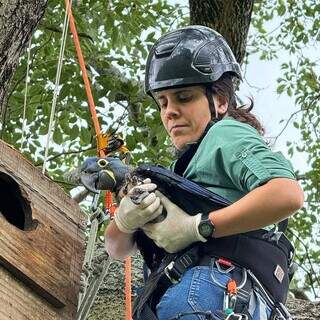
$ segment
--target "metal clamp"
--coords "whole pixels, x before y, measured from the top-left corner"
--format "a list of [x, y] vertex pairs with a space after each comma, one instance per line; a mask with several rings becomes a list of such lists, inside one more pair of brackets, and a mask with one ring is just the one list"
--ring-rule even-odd
[[180, 280], [179, 278], [178, 280], [172, 277], [170, 273], [173, 269], [174, 267], [174, 263], [176, 262], [172, 261], [167, 265], [169, 266], [165, 267], [164, 272], [164, 273], [173, 284], [177, 284]]

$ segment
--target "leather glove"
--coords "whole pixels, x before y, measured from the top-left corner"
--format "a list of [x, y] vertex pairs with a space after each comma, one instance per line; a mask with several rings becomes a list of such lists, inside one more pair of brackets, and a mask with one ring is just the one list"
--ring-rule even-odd
[[125, 182], [125, 176], [129, 173], [130, 167], [122, 162], [120, 159], [111, 157], [102, 158], [94, 157], [88, 157], [82, 165], [80, 171], [80, 179], [82, 183], [88, 190], [96, 193], [100, 190], [106, 190], [114, 192], [118, 192]]
[[164, 249], [169, 253], [175, 253], [189, 246], [191, 243], [199, 241], [206, 242], [205, 238], [201, 236], [198, 230], [198, 226], [201, 220], [201, 215], [200, 213], [194, 216], [191, 216], [177, 206], [161, 193], [157, 190], [156, 194], [160, 199], [163, 206], [167, 210], [167, 215], [165, 219], [158, 223], [149, 223], [143, 226], [142, 229], [146, 234], [150, 238], [160, 247]]
[[[156, 184], [150, 183], [150, 179], [146, 179], [143, 184], [132, 188], [128, 193], [121, 201], [119, 206], [115, 214], [115, 222], [119, 230], [125, 233], [132, 233], [136, 231], [136, 230], [157, 217], [162, 213], [163, 207], [160, 202], [160, 200], [153, 191], [157, 188]], [[139, 204], [137, 204], [137, 194], [142, 196]], [[131, 198], [131, 196], [134, 200], [134, 203]]]

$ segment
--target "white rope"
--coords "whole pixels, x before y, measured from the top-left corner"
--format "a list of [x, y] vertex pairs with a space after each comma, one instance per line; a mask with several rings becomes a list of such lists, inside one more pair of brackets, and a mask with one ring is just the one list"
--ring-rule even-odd
[[69, 16], [68, 14], [69, 4], [71, 5], [72, 1], [70, 0], [70, 3], [69, 0], [66, 8], [62, 35], [61, 39], [61, 43], [59, 57], [57, 68], [56, 76], [55, 85], [52, 104], [50, 118], [48, 131], [47, 136], [46, 146], [44, 159], [42, 172], [45, 174], [48, 155], [48, 151], [50, 146], [51, 138], [53, 133], [54, 127], [54, 118], [57, 100], [57, 98], [59, 94], [59, 86], [62, 67], [65, 47], [68, 27], [69, 23]]
[[30, 56], [31, 49], [32, 37], [31, 37], [29, 41], [27, 52], [28, 52], [27, 57], [27, 66], [25, 84], [24, 103], [23, 112], [22, 129], [21, 140], [21, 144], [20, 148], [22, 152], [22, 150], [24, 141], [24, 135], [26, 127], [26, 108], [27, 102], [28, 86], [29, 82]]

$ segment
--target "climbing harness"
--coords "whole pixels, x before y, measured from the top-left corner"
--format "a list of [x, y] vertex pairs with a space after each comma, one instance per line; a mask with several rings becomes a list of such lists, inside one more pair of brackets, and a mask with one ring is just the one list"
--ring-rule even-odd
[[[135, 303], [134, 312], [134, 319], [146, 320], [150, 318], [150, 313], [154, 315], [153, 319], [157, 319], [155, 312], [155, 308], [162, 296], [171, 285], [179, 283], [184, 273], [189, 269], [196, 265], [211, 266], [212, 281], [225, 290], [224, 299], [224, 307], [219, 313], [219, 319], [232, 319], [251, 320], [250, 315], [248, 312], [248, 305], [250, 297], [250, 293], [253, 289], [261, 295], [272, 311], [273, 319], [291, 319], [290, 315], [283, 304], [288, 290], [287, 284], [281, 285], [277, 284], [279, 288], [269, 287], [265, 289], [266, 285], [265, 280], [272, 276], [272, 270], [265, 257], [271, 258], [274, 253], [277, 257], [277, 249], [274, 250], [275, 244], [271, 243], [263, 247], [263, 254], [256, 252], [249, 253], [251, 246], [240, 248], [239, 246], [244, 238], [253, 243], [257, 242], [258, 233], [263, 229], [245, 234], [241, 234], [237, 236], [214, 239], [208, 243], [195, 244], [178, 254], [170, 254], [164, 255], [158, 268], [154, 268], [145, 285], [143, 293], [139, 296]], [[218, 281], [215, 277], [215, 272], [228, 273], [231, 275], [231, 279], [226, 286]], [[291, 250], [291, 245], [286, 239], [280, 239], [283, 250], [288, 245], [287, 250]], [[255, 275], [258, 271], [265, 273], [262, 285]], [[262, 259], [262, 263], [254, 272], [250, 269], [255, 267], [255, 263]], [[283, 251], [282, 255], [290, 256], [289, 251], [285, 254]], [[237, 248], [236, 252], [232, 248]], [[240, 259], [241, 255], [245, 258]], [[291, 263], [288, 259], [287, 263]]]

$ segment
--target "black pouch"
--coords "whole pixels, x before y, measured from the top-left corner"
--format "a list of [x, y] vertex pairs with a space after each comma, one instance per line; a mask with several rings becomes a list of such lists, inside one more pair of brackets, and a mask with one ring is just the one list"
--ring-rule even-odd
[[271, 238], [267, 237], [268, 231], [262, 230], [258, 230], [234, 236], [214, 239], [209, 243], [212, 245], [206, 245], [203, 249], [206, 255], [211, 253], [214, 256], [223, 257], [229, 259], [239, 266], [244, 267], [250, 270], [262, 284], [275, 301], [285, 303], [289, 288], [289, 266], [294, 250], [292, 245], [288, 239], [283, 235], [276, 241]]
[[[287, 297], [289, 286], [289, 268], [288, 264], [289, 252], [285, 252], [283, 249], [269, 241], [257, 238], [253, 240], [248, 237], [244, 236], [239, 238], [239, 241], [237, 250], [235, 254], [238, 258], [237, 261], [239, 264], [249, 268], [271, 294], [275, 301], [279, 301], [285, 303]], [[244, 258], [241, 262], [241, 258], [243, 251], [242, 247], [251, 252], [254, 252], [254, 256], [248, 261]]]

